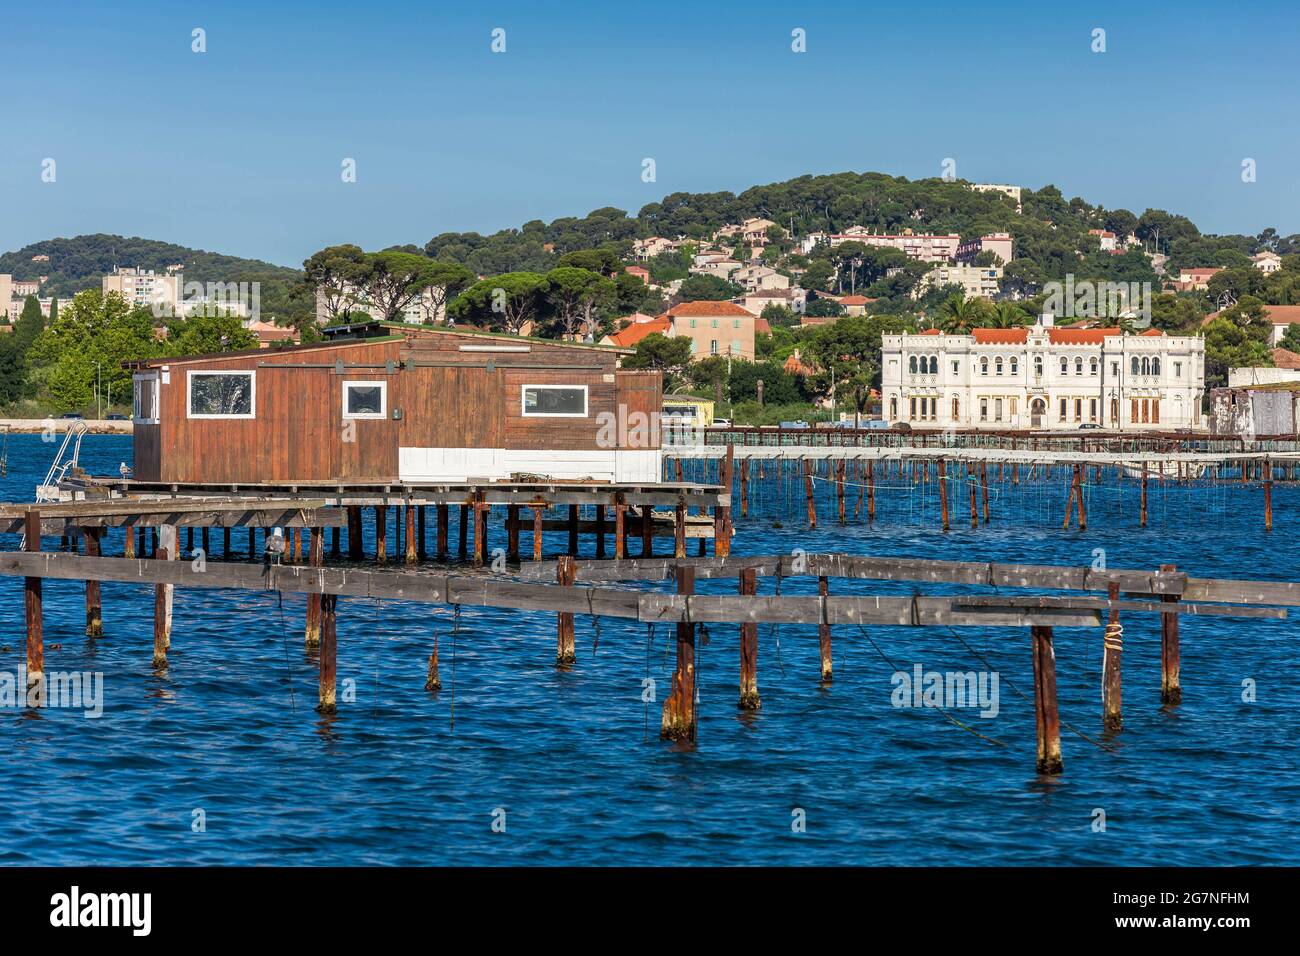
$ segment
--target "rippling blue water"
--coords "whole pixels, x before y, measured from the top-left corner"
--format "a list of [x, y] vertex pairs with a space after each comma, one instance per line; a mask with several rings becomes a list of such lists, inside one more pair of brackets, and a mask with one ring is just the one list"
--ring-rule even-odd
[[[1163, 710], [1159, 701], [1159, 628], [1154, 615], [1125, 617], [1125, 726], [1107, 753], [1065, 729], [1065, 775], [1048, 781], [1035, 777], [1033, 707], [1008, 687], [1032, 690], [1028, 634], [1022, 630], [964, 629], [962, 635], [1002, 676], [1001, 710], [991, 721], [964, 710], [957, 715], [1006, 746], [994, 746], [955, 727], [934, 710], [894, 709], [890, 667], [855, 629], [835, 631], [835, 683], [820, 689], [815, 628], [760, 629], [760, 713], [738, 714], [736, 628], [715, 627], [701, 653], [699, 749], [684, 752], [657, 740], [659, 707], [640, 700], [646, 674], [668, 688], [670, 630], [615, 623], [578, 619], [578, 666], [557, 674], [553, 615], [467, 610], [454, 643], [447, 609], [349, 599], [339, 601], [339, 679], [355, 683], [356, 700], [327, 722], [314, 713], [316, 669], [301, 647], [302, 597], [186, 589], [177, 593], [170, 669], [160, 678], [150, 669], [152, 591], [140, 586], [104, 585], [105, 639], [86, 642], [80, 583], [45, 582], [46, 669], [104, 672], [105, 713], [98, 721], [69, 710], [0, 711], [8, 799], [0, 803], [0, 862], [12, 864], [1207, 864], [1300, 863], [1293, 822], [1298, 812], [1295, 623], [1183, 617], [1183, 705]], [[819, 530], [807, 531], [793, 484], [784, 491], [771, 478], [753, 493], [756, 515], [739, 523], [734, 553], [840, 550], [854, 553], [1087, 565], [1100, 547], [1112, 566], [1151, 568], [1168, 561], [1191, 574], [1300, 580], [1300, 561], [1290, 543], [1300, 524], [1300, 493], [1278, 485], [1274, 497], [1276, 531], [1263, 534], [1260, 491], [1231, 486], [1153, 491], [1151, 528], [1139, 530], [1132, 482], [1089, 488], [1089, 531], [1061, 531], [1065, 484], [994, 485], [992, 525], [972, 531], [960, 521], [968, 502], [958, 498], [952, 533], [940, 534], [934, 494], [883, 478], [878, 522], [836, 526], [824, 496]], [[1100, 739], [1100, 632], [1058, 628], [1056, 648], [1062, 719]], [[981, 670], [979, 662], [945, 631], [875, 628], [870, 636], [902, 669]], [[34, 436], [10, 437], [3, 499], [27, 501], [53, 450]], [[22, 582], [0, 579], [0, 669], [16, 671], [23, 658]], [[111, 474], [130, 453], [129, 438], [88, 438], [81, 458], [93, 472]], [[423, 692], [425, 665], [434, 629], [441, 633], [443, 692]], [[908, 593], [904, 585], [834, 582], [837, 592]], [[786, 580], [783, 593], [807, 593], [815, 582]], [[794, 809], [806, 812], [806, 833], [791, 832]], [[1241, 701], [1246, 678], [1257, 682], [1257, 702]], [[699, 590], [727, 592], [735, 582], [701, 582]], [[1092, 832], [1095, 807], [1105, 810], [1106, 832]], [[191, 832], [196, 808], [206, 814], [206, 832]], [[506, 832], [491, 830], [496, 809], [505, 810]]]

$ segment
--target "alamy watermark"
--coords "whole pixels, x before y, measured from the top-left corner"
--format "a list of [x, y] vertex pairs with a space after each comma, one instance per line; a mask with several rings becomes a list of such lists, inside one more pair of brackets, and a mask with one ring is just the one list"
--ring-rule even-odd
[[891, 694], [891, 703], [895, 708], [930, 707], [947, 709], [968, 708], [979, 708], [982, 719], [994, 719], [1000, 711], [1000, 680], [998, 671], [956, 672], [925, 671], [922, 664], [916, 662], [912, 672], [896, 671], [891, 678], [894, 689]]
[[0, 670], [0, 709], [52, 708], [81, 709], [85, 718], [95, 720], [103, 715], [103, 672], [46, 671], [41, 675], [29, 675], [25, 667], [16, 672]]
[[1139, 318], [1149, 322], [1152, 315], [1152, 291], [1150, 282], [1121, 282], [1082, 280], [1076, 282], [1074, 274], [1067, 274], [1064, 283], [1053, 281], [1044, 284], [1043, 291], [1047, 293], [1042, 312], [1065, 318]]

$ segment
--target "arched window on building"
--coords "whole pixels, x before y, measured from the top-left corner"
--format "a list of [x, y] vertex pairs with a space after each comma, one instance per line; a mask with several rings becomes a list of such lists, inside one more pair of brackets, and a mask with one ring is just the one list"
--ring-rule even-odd
[[892, 396], [890, 400], [890, 420], [892, 421], [897, 420], [898, 414], [898, 400], [897, 396]]
[[995, 359], [995, 374], [999, 376], [1003, 375], [1004, 367], [1004, 361], [1002, 356], [997, 356]]
[[987, 357], [981, 357], [980, 362], [980, 375], [989, 375], [989, 361]]
[[1009, 360], [1009, 371], [1012, 376], [1018, 374], [1018, 358], [1013, 356]]
[[1034, 356], [1034, 372], [1035, 376], [1040, 377], [1043, 375], [1044, 368], [1043, 367], [1043, 360], [1041, 356]]
[[918, 361], [916, 356], [911, 356], [909, 359], [909, 372], [912, 374], [916, 374], [918, 370]]
[[1134, 356], [1131, 361], [1131, 374], [1135, 375], [1139, 375], [1141, 372], [1140, 359], [1136, 356]]
[[1160, 375], [1160, 360], [1158, 356], [1152, 358], [1151, 373], [1154, 377]]
[[930, 374], [938, 374], [939, 361], [937, 355], [931, 355], [929, 363], [929, 370]]
[[951, 398], [951, 420], [955, 423], [959, 421], [959, 399], [956, 395]]
[[1063, 356], [1060, 361], [1061, 371], [1062, 375], [1068, 375], [1068, 359]]
[[1094, 376], [1098, 375], [1099, 369], [1099, 362], [1098, 358], [1094, 357], [1090, 359], [1090, 374]]
[[1075, 362], [1075, 373], [1078, 377], [1083, 375], [1083, 361], [1082, 357], [1076, 357]]
[[1150, 359], [1147, 357], [1143, 357], [1141, 364], [1141, 374], [1145, 376], [1150, 375], [1151, 373]]

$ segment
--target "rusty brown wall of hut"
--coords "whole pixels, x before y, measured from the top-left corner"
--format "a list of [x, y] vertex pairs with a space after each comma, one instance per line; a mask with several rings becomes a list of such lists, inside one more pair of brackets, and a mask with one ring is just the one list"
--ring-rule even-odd
[[[460, 343], [489, 344], [498, 340], [468, 335], [411, 333], [403, 338], [369, 342], [343, 342], [318, 348], [173, 362], [160, 389], [160, 425], [135, 425], [136, 479], [170, 482], [244, 483], [325, 480], [396, 480], [400, 447], [453, 448], [592, 449], [601, 447], [600, 423], [605, 412], [619, 422], [640, 411], [653, 423], [663, 400], [661, 373], [616, 370], [616, 352], [531, 341], [529, 353], [461, 352]], [[190, 419], [186, 410], [187, 372], [201, 370], [256, 370], [254, 419]], [[524, 418], [521, 389], [524, 384], [579, 384], [588, 386], [588, 418]], [[342, 420], [342, 383], [349, 380], [387, 381], [387, 418]], [[382, 368], [346, 368], [341, 376], [332, 367], [337, 360], [349, 365], [395, 365], [391, 376]], [[649, 435], [649, 448], [660, 447], [657, 424]], [[446, 364], [403, 367], [407, 359]], [[542, 368], [510, 368], [512, 364], [547, 366]], [[393, 409], [401, 409], [401, 419], [393, 420]], [[632, 444], [623, 433], [620, 447]], [[490, 358], [496, 368], [484, 368]]]

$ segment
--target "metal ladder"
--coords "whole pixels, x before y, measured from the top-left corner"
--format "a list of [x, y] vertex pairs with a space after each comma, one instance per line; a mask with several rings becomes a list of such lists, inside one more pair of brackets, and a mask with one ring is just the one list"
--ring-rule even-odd
[[80, 450], [82, 439], [89, 429], [84, 420], [76, 420], [68, 428], [43, 483], [36, 487], [36, 503], [57, 501], [58, 486], [70, 470], [78, 465]]

